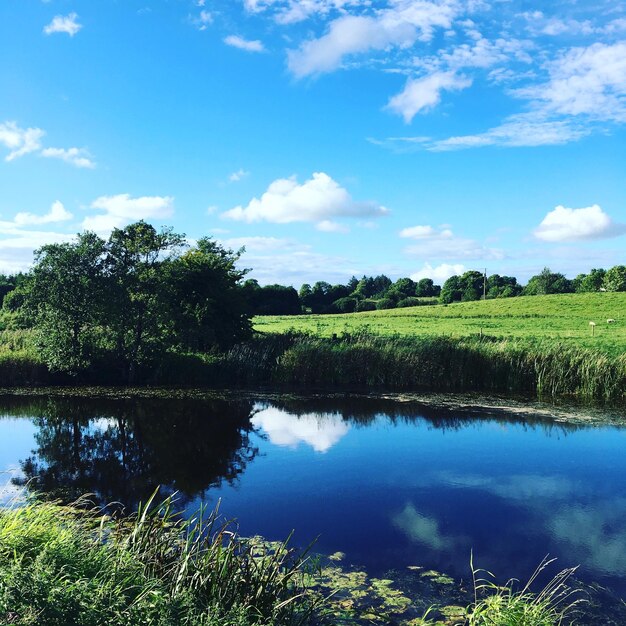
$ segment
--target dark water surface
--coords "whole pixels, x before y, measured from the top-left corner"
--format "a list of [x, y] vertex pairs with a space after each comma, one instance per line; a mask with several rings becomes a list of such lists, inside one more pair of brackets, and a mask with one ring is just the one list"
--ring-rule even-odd
[[161, 484], [165, 492], [180, 491], [180, 505], [193, 510], [200, 501], [213, 505], [221, 497], [223, 514], [238, 518], [242, 534], [260, 534], [269, 539], [282, 539], [294, 528], [298, 544], [305, 544], [319, 535], [316, 550], [328, 553], [340, 551], [352, 562], [377, 575], [393, 568], [420, 565], [467, 579], [471, 550], [476, 564], [497, 573], [500, 578], [527, 576], [546, 554], [558, 557], [560, 568], [580, 564], [580, 578], [610, 587], [626, 598], [626, 429], [610, 426], [562, 425], [548, 419], [523, 421], [513, 415], [497, 418], [468, 417], [456, 411], [428, 409], [420, 405], [368, 399], [202, 400], [144, 399], [107, 400], [0, 397], [0, 500], [10, 498], [19, 483], [30, 480], [35, 489], [68, 499], [90, 491], [103, 503], [120, 501], [132, 508]]

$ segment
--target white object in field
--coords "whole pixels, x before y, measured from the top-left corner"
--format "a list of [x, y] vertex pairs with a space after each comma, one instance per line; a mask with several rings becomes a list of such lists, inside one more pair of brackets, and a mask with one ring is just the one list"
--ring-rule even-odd
[[608, 319], [607, 320], [607, 324], [611, 324], [616, 322], [616, 320], [611, 318], [610, 318]]

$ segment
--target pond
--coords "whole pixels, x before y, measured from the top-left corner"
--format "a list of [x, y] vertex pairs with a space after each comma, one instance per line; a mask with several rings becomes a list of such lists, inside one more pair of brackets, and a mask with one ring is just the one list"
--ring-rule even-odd
[[302, 546], [317, 538], [315, 550], [329, 554], [342, 551], [348, 560], [374, 575], [418, 565], [468, 580], [471, 552], [477, 565], [498, 574], [499, 579], [528, 576], [546, 554], [557, 557], [559, 569], [580, 564], [579, 578], [606, 586], [626, 598], [626, 429], [613, 425], [557, 423], [548, 417], [521, 419], [516, 413], [493, 415], [372, 398], [215, 397], [209, 398], [74, 398], [0, 396], [0, 500], [8, 501], [20, 484], [67, 500], [89, 492], [101, 503], [121, 502], [131, 509], [161, 484], [163, 493], [179, 492], [179, 506], [192, 512], [202, 501], [212, 507], [221, 499], [222, 514], [238, 519], [242, 535], [260, 534], [269, 539], [283, 539], [295, 528], [295, 542]]

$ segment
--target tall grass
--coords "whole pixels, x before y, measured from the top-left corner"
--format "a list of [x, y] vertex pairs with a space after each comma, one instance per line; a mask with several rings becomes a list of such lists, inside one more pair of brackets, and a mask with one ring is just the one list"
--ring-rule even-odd
[[401, 390], [409, 389], [431, 391], [470, 391], [529, 394], [541, 396], [557, 396], [568, 395], [597, 400], [618, 400], [626, 397], [626, 354], [612, 356], [587, 348], [578, 348], [555, 341], [532, 342], [518, 339], [501, 339], [479, 336], [460, 338], [436, 336], [383, 336], [360, 333], [332, 338], [306, 334], [291, 333], [283, 335], [268, 335], [230, 351], [223, 359], [221, 370], [234, 381], [282, 383], [308, 387], [349, 386]]
[[[564, 569], [551, 579], [537, 592], [533, 592], [532, 588], [544, 571], [554, 560], [544, 559], [525, 585], [520, 588], [516, 580], [511, 579], [503, 586], [496, 585], [492, 573], [478, 570], [471, 563], [474, 586], [474, 603], [468, 610], [468, 617], [462, 626], [560, 626], [571, 618], [576, 608], [582, 601], [579, 592], [571, 588], [567, 583], [577, 568]], [[481, 578], [485, 574], [489, 578]]]
[[[485, 335], [458, 337], [435, 335], [379, 335], [366, 332], [348, 333], [328, 337], [307, 333], [286, 332], [281, 334], [260, 335], [223, 353], [203, 354], [169, 353], [158, 365], [139, 372], [139, 379], [143, 384], [217, 387], [239, 385], [285, 385], [308, 389], [341, 387], [392, 390], [509, 393], [547, 397], [571, 396], [589, 400], [616, 401], [626, 399], [626, 350], [612, 354], [600, 349], [586, 347], [555, 339], [498, 338]], [[120, 369], [110, 360], [94, 364], [89, 370], [74, 378], [50, 372], [30, 350], [8, 350], [0, 345], [0, 386], [59, 384], [121, 384]]]
[[203, 513], [184, 521], [173, 513], [171, 497], [157, 505], [153, 497], [130, 518], [116, 521], [99, 512], [89, 512], [53, 503], [34, 502], [0, 512], [0, 624], [55, 626], [134, 626], [138, 624], [153, 626], [177, 625], [212, 626], [287, 625], [305, 623], [316, 607], [303, 592], [303, 560], [284, 543], [268, 544], [259, 540], [241, 538], [232, 524], [220, 522], [216, 510], [204, 518]]

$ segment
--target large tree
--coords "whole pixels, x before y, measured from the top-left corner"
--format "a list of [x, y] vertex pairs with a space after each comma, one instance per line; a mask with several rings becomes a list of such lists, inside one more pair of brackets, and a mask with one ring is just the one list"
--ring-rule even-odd
[[76, 242], [46, 245], [36, 251], [34, 267], [30, 274], [17, 288], [6, 297], [6, 308], [20, 308], [22, 317], [27, 318], [35, 328], [37, 340], [44, 359], [52, 370], [58, 370], [74, 373], [88, 366], [91, 362], [96, 344], [96, 336], [99, 332], [105, 297], [105, 276], [104, 272], [105, 242], [93, 233], [87, 232], [78, 235]]

